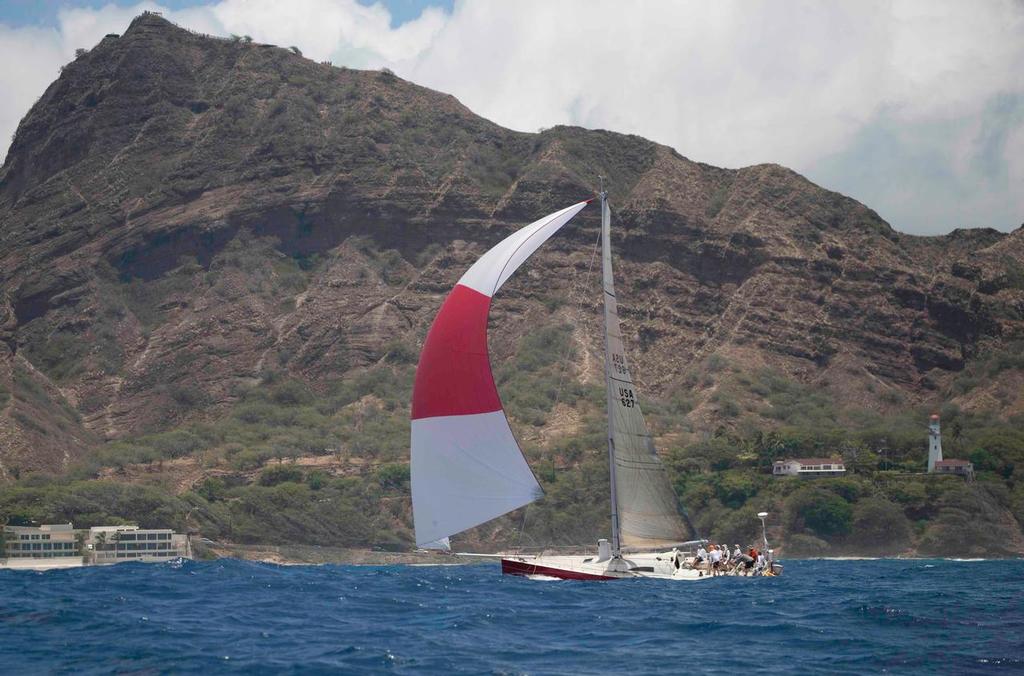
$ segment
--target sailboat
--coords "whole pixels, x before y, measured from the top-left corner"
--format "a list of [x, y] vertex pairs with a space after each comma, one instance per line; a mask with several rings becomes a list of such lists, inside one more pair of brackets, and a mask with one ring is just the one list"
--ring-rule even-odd
[[[535, 251], [593, 200], [586, 200], [549, 215], [513, 233], [484, 254], [464, 274], [443, 303], [427, 335], [416, 372], [411, 409], [411, 485], [416, 542], [420, 548], [430, 548], [456, 534], [531, 503], [544, 495], [514, 436], [497, 391], [489, 363], [487, 339], [488, 312], [495, 293]], [[610, 236], [611, 214], [606, 191], [600, 190], [609, 473], [611, 514], [610, 539], [598, 540], [596, 555], [501, 555], [503, 574], [598, 580], [644, 577], [697, 580], [710, 578], [684, 551], [701, 541], [685, 541], [687, 533], [676, 496], [654, 446], [641, 410], [623, 345], [614, 286]]]

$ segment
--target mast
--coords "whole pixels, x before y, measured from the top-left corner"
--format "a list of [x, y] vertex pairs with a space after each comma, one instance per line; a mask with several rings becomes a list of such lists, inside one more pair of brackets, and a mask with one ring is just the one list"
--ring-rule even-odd
[[610, 236], [610, 211], [607, 201], [607, 193], [603, 187], [603, 176], [600, 190], [602, 227], [601, 236], [602, 245], [603, 289], [603, 297], [605, 321], [605, 372], [606, 380], [608, 456], [609, 463], [611, 521], [611, 543], [613, 556], [618, 557], [621, 551], [616, 472], [616, 461], [614, 431], [614, 413], [615, 395], [612, 389], [610, 365], [612, 358], [612, 348], [609, 342], [609, 318], [615, 312], [615, 308], [609, 304], [614, 302], [614, 287], [612, 279]]
[[643, 415], [627, 358], [618, 310], [612, 265], [610, 227], [611, 213], [603, 183], [601, 187], [603, 288], [608, 430], [608, 441], [613, 555], [618, 557], [622, 547], [658, 547], [680, 543], [686, 538], [687, 530], [681, 517], [678, 499], [673, 490], [666, 470], [659, 457]]

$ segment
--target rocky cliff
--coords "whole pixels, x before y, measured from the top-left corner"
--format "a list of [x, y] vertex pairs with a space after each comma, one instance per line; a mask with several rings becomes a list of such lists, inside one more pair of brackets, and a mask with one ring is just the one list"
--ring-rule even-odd
[[[684, 426], [694, 434], [746, 419], [771, 424], [759, 392], [745, 389], [742, 373], [764, 368], [832, 396], [842, 406], [883, 410], [899, 405], [948, 402], [1007, 416], [1024, 412], [1021, 369], [1002, 370], [963, 384], [972, 363], [1003, 353], [1024, 337], [1024, 231], [959, 230], [938, 238], [899, 234], [867, 207], [774, 164], [727, 170], [691, 161], [672, 149], [635, 136], [560, 126], [537, 134], [511, 132], [473, 114], [452, 97], [382, 73], [317, 64], [281, 47], [199, 36], [148, 13], [67, 65], [20, 124], [0, 175], [0, 477], [28, 469], [58, 470], [105, 441], [218, 417], [268, 371], [284, 372], [319, 389], [398, 350], [414, 355], [445, 292], [473, 259], [517, 226], [593, 194], [600, 175], [607, 177], [613, 209], [621, 310], [641, 386], [653, 398], [684, 392], [693, 399]], [[584, 384], [600, 374], [599, 294], [589, 269], [598, 225], [596, 209], [586, 211], [505, 287], [493, 313], [493, 359], [499, 363], [537, 326], [572, 325], [576, 376]], [[700, 375], [718, 363], [739, 365], [737, 377], [706, 379]]]

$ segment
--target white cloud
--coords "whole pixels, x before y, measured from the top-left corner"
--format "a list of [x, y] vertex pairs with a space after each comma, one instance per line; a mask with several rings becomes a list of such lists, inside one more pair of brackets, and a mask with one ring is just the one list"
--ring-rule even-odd
[[13, 30], [0, 24], [0, 63], [9, 64], [0, 70], [0, 146], [5, 149], [19, 121], [52, 80], [57, 77], [59, 65], [67, 60], [60, 46], [60, 35], [54, 30], [33, 27]]
[[[1024, 191], [1019, 190], [1024, 115], [992, 115], [993, 100], [1024, 101], [1024, 2], [1006, 0], [972, 3], [920, 0], [827, 3], [787, 0], [623, 3], [616, 0], [458, 2], [452, 15], [429, 9], [417, 20], [392, 29], [387, 9], [350, 0], [222, 0], [218, 3], [164, 14], [173, 21], [205, 32], [250, 34], [258, 41], [299, 46], [308, 57], [358, 67], [389, 66], [408, 79], [457, 95], [467, 106], [503, 125], [527, 131], [564, 122], [636, 133], [672, 146], [691, 158], [730, 167], [770, 161], [785, 164], [876, 208], [898, 228], [915, 232], [941, 232], [966, 222], [1010, 229], [1024, 219]], [[0, 28], [0, 58], [27, 52], [30, 68], [0, 75], [0, 85], [16, 94], [0, 105], [0, 132], [8, 131], [78, 46], [90, 46], [106, 32], [121, 31], [142, 6], [61, 12], [57, 30]], [[901, 174], [874, 177], [873, 168]]]
[[365, 6], [353, 0], [301, 0], [284, 3], [277, 0], [225, 0], [211, 9], [221, 26], [237, 34], [248, 34], [258, 41], [298, 46], [311, 58], [320, 60], [343, 57], [340, 63], [356, 67], [376, 66], [381, 63], [413, 58], [431, 42], [444, 24], [445, 14], [438, 9], [429, 9], [418, 19], [393, 29], [390, 25], [390, 12], [380, 5]]

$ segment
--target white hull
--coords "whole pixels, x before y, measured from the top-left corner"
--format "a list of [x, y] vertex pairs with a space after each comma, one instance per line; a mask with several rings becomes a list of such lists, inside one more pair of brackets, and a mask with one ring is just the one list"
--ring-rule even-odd
[[[539, 555], [506, 556], [502, 558], [502, 574], [532, 577], [584, 580], [603, 580], [649, 578], [658, 579], [696, 581], [711, 579], [714, 575], [702, 566], [693, 567], [693, 559], [671, 552], [631, 554], [599, 561], [597, 556], [575, 556]], [[775, 565], [776, 570], [781, 574], [781, 566]], [[734, 575], [724, 572], [719, 575]]]

